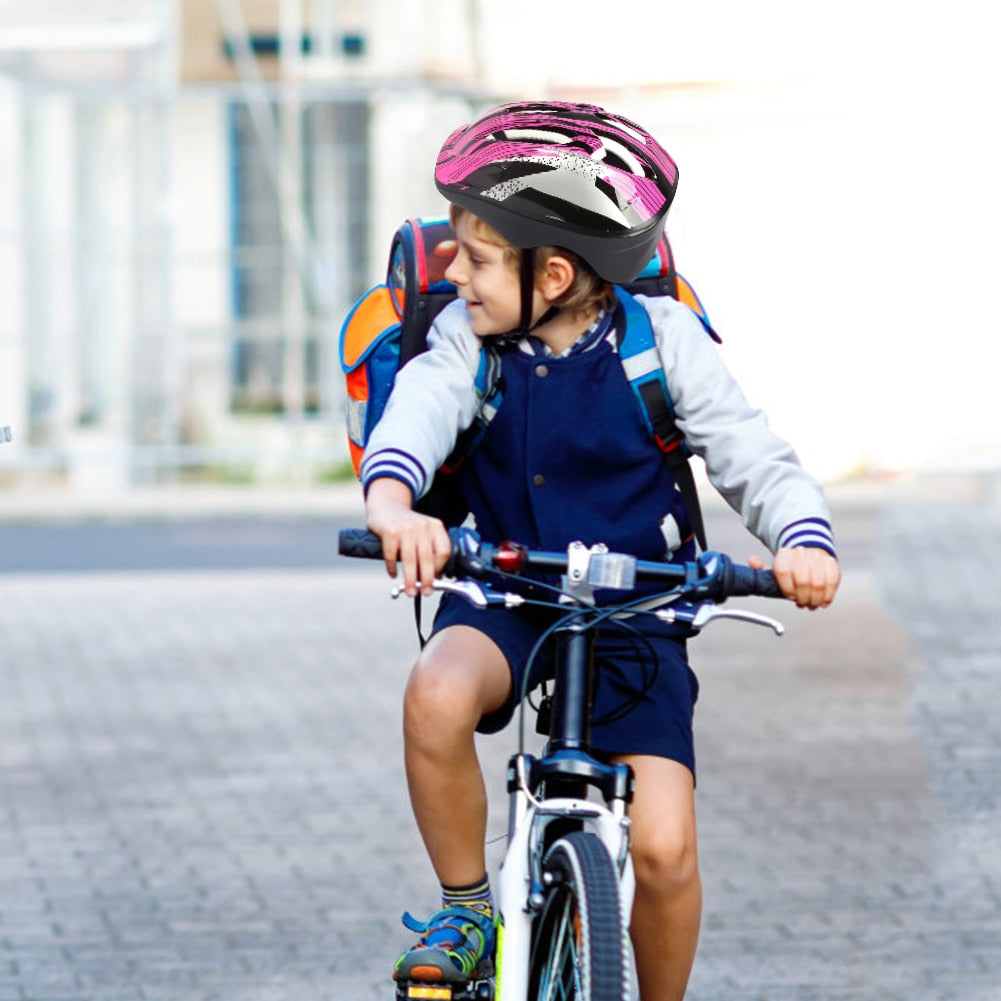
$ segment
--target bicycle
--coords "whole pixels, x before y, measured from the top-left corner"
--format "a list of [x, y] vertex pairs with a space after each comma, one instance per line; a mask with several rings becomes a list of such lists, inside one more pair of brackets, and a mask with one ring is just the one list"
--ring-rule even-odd
[[[738, 565], [720, 553], [707, 552], [698, 561], [679, 565], [642, 560], [573, 542], [564, 553], [532, 550], [510, 542], [497, 546], [484, 543], [470, 529], [452, 529], [452, 555], [435, 589], [456, 594], [478, 606], [537, 604], [559, 611], [531, 655], [539, 655], [545, 639], [553, 638], [552, 689], [538, 706], [539, 732], [549, 737], [539, 758], [525, 751], [526, 692], [521, 693], [518, 752], [511, 757], [506, 775], [509, 806], [507, 844], [496, 888], [498, 930], [495, 977], [472, 981], [458, 990], [448, 985], [397, 981], [397, 1001], [629, 1001], [631, 970], [628, 924], [635, 884], [630, 858], [628, 806], [634, 790], [630, 766], [600, 761], [590, 752], [590, 708], [594, 675], [593, 650], [598, 626], [619, 623], [626, 629], [632, 616], [651, 615], [680, 626], [687, 635], [694, 635], [716, 618], [730, 618], [768, 626], [781, 636], [782, 624], [760, 613], [718, 607], [729, 597], [749, 595], [783, 597], [771, 572]], [[338, 546], [342, 555], [381, 559], [379, 538], [365, 530], [342, 530]], [[499, 589], [504, 580], [523, 580], [526, 573], [560, 576], [560, 585], [533, 580], [549, 598]], [[633, 591], [639, 582], [662, 582], [667, 589], [617, 603], [607, 597], [614, 591]], [[592, 789], [601, 800], [587, 798]]]

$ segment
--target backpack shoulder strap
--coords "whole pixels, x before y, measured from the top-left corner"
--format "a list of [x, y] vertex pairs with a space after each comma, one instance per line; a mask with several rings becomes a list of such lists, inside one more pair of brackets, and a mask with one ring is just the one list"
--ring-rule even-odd
[[624, 322], [616, 327], [620, 330], [618, 348], [622, 365], [647, 427], [670, 467], [685, 504], [697, 542], [704, 552], [707, 548], [704, 522], [693, 473], [688, 460], [691, 453], [677, 424], [663, 366], [647, 311], [624, 289], [617, 286], [616, 290]]

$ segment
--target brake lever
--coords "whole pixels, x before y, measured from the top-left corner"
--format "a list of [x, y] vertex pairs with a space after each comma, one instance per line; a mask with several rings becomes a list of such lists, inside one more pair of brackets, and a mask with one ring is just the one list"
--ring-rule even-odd
[[658, 618], [671, 623], [683, 623], [696, 630], [700, 630], [716, 619], [724, 618], [741, 621], [770, 628], [776, 635], [781, 636], [785, 631], [784, 625], [774, 618], [758, 613], [739, 608], [721, 607], [711, 603], [702, 603], [695, 606], [690, 605], [663, 609], [656, 613]]
[[[458, 594], [471, 604], [477, 607], [486, 607], [488, 603], [488, 596], [482, 587], [473, 581], [461, 580], [436, 579], [432, 586], [435, 591]], [[390, 591], [391, 597], [395, 599], [406, 595], [403, 587], [395, 584]]]
[[[502, 604], [510, 608], [522, 604], [524, 600], [519, 594], [499, 594], [489, 591], [477, 582], [469, 580], [455, 580], [438, 578], [433, 581], [432, 589], [439, 592], [457, 594], [475, 607], [484, 608], [490, 605]], [[393, 599], [405, 596], [405, 589], [399, 585], [394, 585], [391, 589], [390, 594]]]

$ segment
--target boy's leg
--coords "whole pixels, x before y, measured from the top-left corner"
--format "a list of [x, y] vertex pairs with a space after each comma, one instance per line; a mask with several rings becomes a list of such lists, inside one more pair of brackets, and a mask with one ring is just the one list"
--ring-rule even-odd
[[643, 755], [629, 755], [619, 758], [632, 766], [636, 776], [636, 792], [629, 814], [632, 819], [632, 854], [637, 884], [630, 928], [642, 1001], [682, 1001], [693, 964], [699, 933], [702, 898], [698, 864], [693, 775], [687, 767], [669, 759]]
[[482, 716], [503, 706], [512, 685], [507, 662], [493, 641], [471, 627], [456, 624], [433, 635], [410, 675], [404, 702], [405, 757], [409, 789], [415, 817], [431, 861], [442, 886], [442, 908], [424, 924], [404, 915], [404, 923], [422, 935], [417, 944], [398, 958], [395, 976], [415, 980], [461, 982], [484, 968], [483, 961], [492, 958], [494, 934], [484, 849], [487, 814], [487, 798], [474, 744], [474, 729]]
[[435, 634], [422, 652], [408, 682], [404, 704], [405, 763], [413, 811], [434, 870], [442, 884], [459, 888], [481, 880], [485, 872], [486, 792], [475, 749], [474, 733], [481, 716], [502, 706], [511, 691], [510, 670], [500, 649], [485, 635], [469, 627], [456, 624]]

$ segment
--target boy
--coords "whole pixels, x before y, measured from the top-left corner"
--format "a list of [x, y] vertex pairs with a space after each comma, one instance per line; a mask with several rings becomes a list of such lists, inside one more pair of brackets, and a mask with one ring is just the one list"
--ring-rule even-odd
[[[593, 106], [541, 103], [502, 106], [452, 134], [439, 154], [435, 182], [449, 201], [459, 249], [447, 272], [461, 300], [443, 310], [429, 337], [429, 350], [402, 370], [384, 417], [371, 437], [362, 467], [368, 528], [380, 536], [389, 574], [401, 569], [407, 594], [428, 593], [450, 550], [444, 525], [412, 508], [478, 409], [474, 378], [484, 343], [496, 347], [502, 364], [503, 402], [459, 474], [465, 500], [484, 539], [561, 550], [575, 538], [648, 559], [686, 560], [695, 555], [687, 513], [668, 466], [646, 433], [616, 350], [616, 329], [624, 323], [611, 284], [633, 278], [651, 258], [677, 185], [677, 167], [656, 141], [635, 124]], [[405, 757], [409, 789], [419, 829], [442, 888], [442, 908], [425, 923], [408, 922], [423, 937], [397, 961], [397, 977], [465, 982], [493, 949], [492, 903], [485, 863], [486, 796], [475, 753], [474, 731], [495, 732], [509, 720], [530, 649], [544, 624], [520, 610], [473, 610], [446, 595], [439, 608], [431, 638], [410, 675], [404, 702]], [[646, 636], [658, 654], [657, 681], [631, 713], [593, 731], [594, 747], [634, 768], [637, 792], [630, 810], [637, 889], [630, 929], [643, 1001], [681, 1001], [694, 959], [702, 904], [696, 841], [691, 717], [698, 689], [681, 639], [651, 625]], [[828, 514], [819, 486], [800, 467], [790, 447], [770, 432], [762, 414], [748, 406], [695, 315], [673, 300], [639, 298], [649, 314], [680, 426], [690, 446], [705, 459], [710, 479], [774, 555], [773, 569], [785, 596], [810, 609], [830, 604], [840, 579]], [[618, 703], [631, 675], [622, 653], [610, 645], [598, 651], [600, 670], [595, 715]]]

